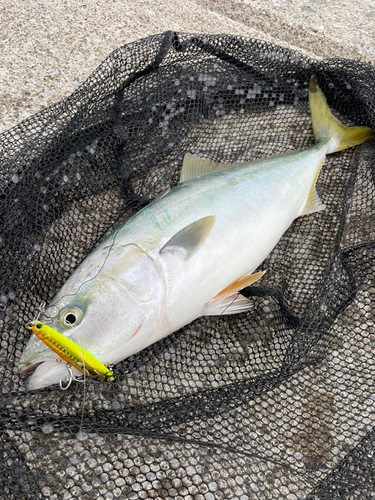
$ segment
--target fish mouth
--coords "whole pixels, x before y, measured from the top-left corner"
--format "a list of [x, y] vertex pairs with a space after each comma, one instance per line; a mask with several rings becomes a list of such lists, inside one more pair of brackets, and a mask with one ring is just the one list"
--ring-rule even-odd
[[41, 362], [37, 362], [30, 364], [24, 363], [19, 365], [19, 373], [22, 374], [27, 374], [33, 371], [40, 365], [45, 361], [39, 361]]
[[47, 351], [43, 352], [34, 353], [28, 356], [22, 356], [19, 363], [18, 368], [20, 374], [26, 374], [31, 372], [35, 370], [38, 366], [47, 361], [55, 360], [59, 357], [54, 352], [48, 349]]

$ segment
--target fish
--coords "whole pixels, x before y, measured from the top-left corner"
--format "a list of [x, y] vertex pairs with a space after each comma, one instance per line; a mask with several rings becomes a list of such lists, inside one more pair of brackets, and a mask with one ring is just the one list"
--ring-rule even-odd
[[[98, 246], [75, 270], [39, 318], [86, 350], [103, 364], [112, 366], [142, 350], [202, 316], [239, 314], [250, 311], [254, 304], [239, 291], [261, 279], [265, 271], [255, 272], [296, 218], [321, 211], [325, 208], [316, 191], [316, 182], [326, 155], [357, 145], [374, 136], [374, 131], [367, 127], [345, 127], [331, 112], [314, 75], [309, 84], [309, 100], [315, 144], [310, 148], [256, 161], [231, 164], [218, 164], [187, 153], [184, 157], [179, 184], [163, 194], [135, 214]], [[25, 347], [19, 362], [19, 372], [25, 374], [34, 371], [25, 384], [28, 390], [40, 389], [67, 380], [66, 368], [56, 361], [56, 355], [34, 335]]]
[[60, 359], [73, 366], [80, 372], [93, 378], [104, 382], [110, 382], [114, 380], [113, 374], [108, 367], [104, 365], [81, 347], [68, 338], [64, 335], [53, 329], [49, 326], [39, 321], [34, 321], [31, 325], [30, 329], [43, 343], [58, 355], [56, 359]]

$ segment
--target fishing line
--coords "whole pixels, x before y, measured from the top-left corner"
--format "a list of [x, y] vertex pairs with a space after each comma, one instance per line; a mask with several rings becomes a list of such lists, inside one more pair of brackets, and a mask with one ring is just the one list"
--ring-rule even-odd
[[79, 380], [75, 377], [73, 376], [75, 381], [78, 381], [83, 382], [83, 398], [82, 405], [81, 420], [79, 429], [78, 434], [78, 436], [80, 436], [82, 431], [83, 426], [84, 414], [85, 410], [84, 407], [86, 399], [86, 375], [87, 375], [85, 363], [85, 359], [79, 335], [75, 329], [73, 325], [72, 324], [72, 329], [77, 338], [77, 342], [81, 350], [81, 354], [83, 365], [83, 381]]
[[[118, 229], [113, 236], [113, 240], [110, 246], [109, 247], [107, 254], [100, 268], [94, 276], [81, 283], [77, 291], [73, 293], [69, 293], [65, 294], [61, 297], [54, 303], [49, 306], [50, 307], [57, 307], [57, 305], [60, 301], [66, 297], [72, 296], [72, 297], [76, 295], [81, 289], [84, 285], [95, 279], [100, 273], [104, 267], [110, 254], [115, 242], [115, 240], [120, 230], [121, 229]], [[60, 309], [58, 308], [58, 309], [60, 313]]]
[[221, 313], [219, 317], [223, 316], [224, 315], [226, 310], [233, 304], [238, 297], [239, 297], [240, 293], [237, 293], [235, 297], [233, 298], [232, 302], [229, 303]]
[[[117, 236], [121, 230], [123, 226], [116, 230], [113, 235], [113, 239], [110, 245], [106, 256], [100, 268], [97, 272], [93, 277], [86, 280], [80, 285], [77, 291], [73, 293], [69, 293], [65, 294], [61, 297], [54, 303], [48, 307], [56, 307], [59, 315], [60, 311], [57, 305], [60, 301], [66, 297], [72, 296], [73, 297], [80, 291], [83, 286], [96, 278], [100, 273], [104, 267], [108, 259], [116, 240]], [[128, 219], [124, 225], [126, 225], [139, 213], [137, 212]], [[49, 315], [45, 315], [52, 319], [52, 320], [57, 318], [52, 318]]]
[[60, 301], [66, 297], [71, 296], [75, 296], [80, 290], [84, 285], [93, 280], [99, 275], [105, 265], [111, 251], [113, 247], [118, 233], [120, 230], [119, 228], [115, 233], [111, 244], [108, 250], [108, 252], [100, 268], [94, 276], [85, 281], [81, 284], [76, 292], [68, 294], [69, 293], [65, 294], [61, 297], [54, 303], [49, 305], [48, 308], [56, 307], [57, 311], [57, 315], [54, 317], [47, 313], [43, 308], [45, 308], [46, 302], [44, 301], [40, 304], [36, 319], [34, 321], [38, 321], [42, 313], [44, 317], [52, 322], [57, 319], [57, 318], [60, 313], [60, 309], [57, 305]]

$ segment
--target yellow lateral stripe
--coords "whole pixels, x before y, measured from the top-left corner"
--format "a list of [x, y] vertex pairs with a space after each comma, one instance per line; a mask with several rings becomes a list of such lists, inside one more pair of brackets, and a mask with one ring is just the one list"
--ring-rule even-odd
[[107, 367], [88, 352], [71, 340], [49, 326], [37, 320], [31, 327], [32, 332], [62, 359], [76, 368], [83, 373], [85, 372], [90, 376], [105, 382], [114, 380], [113, 374]]

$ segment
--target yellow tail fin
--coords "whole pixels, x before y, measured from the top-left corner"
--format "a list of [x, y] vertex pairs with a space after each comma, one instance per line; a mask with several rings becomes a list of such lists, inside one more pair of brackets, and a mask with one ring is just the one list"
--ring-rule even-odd
[[309, 89], [309, 100], [314, 134], [317, 142], [327, 143], [327, 153], [331, 153], [345, 149], [360, 144], [366, 140], [375, 136], [375, 132], [368, 127], [345, 127], [338, 119], [334, 117], [329, 109], [326, 99], [317, 82], [315, 76], [311, 77]]

